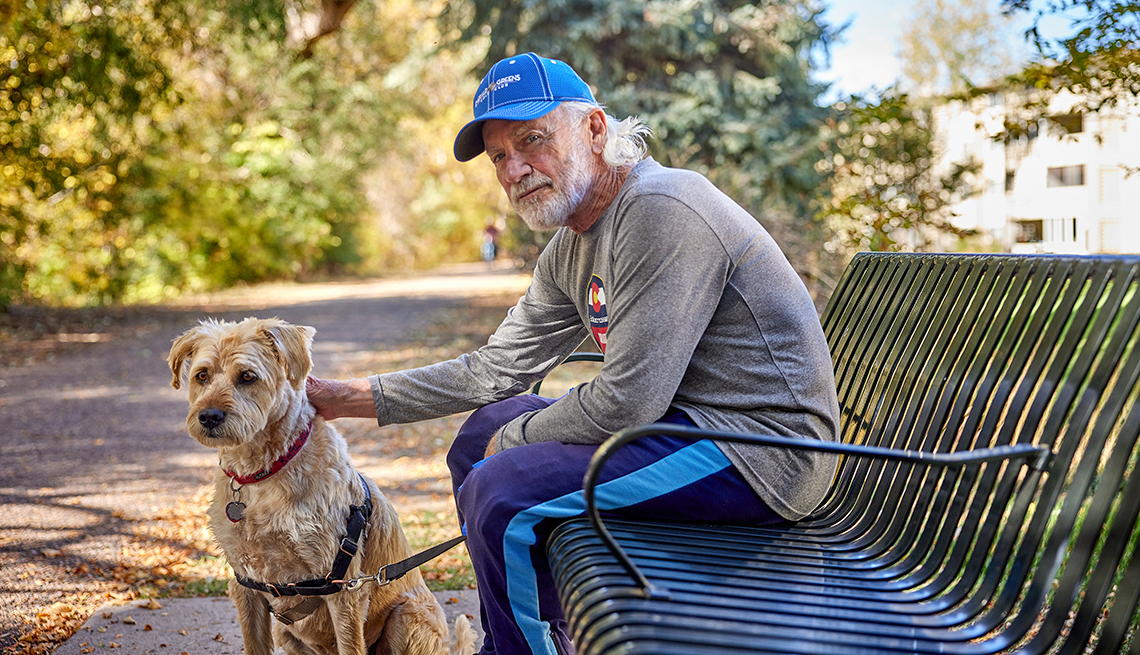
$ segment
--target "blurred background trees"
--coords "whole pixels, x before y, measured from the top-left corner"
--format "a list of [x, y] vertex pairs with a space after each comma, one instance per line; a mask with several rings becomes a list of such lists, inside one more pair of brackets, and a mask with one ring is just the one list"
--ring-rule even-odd
[[1016, 71], [1022, 40], [1013, 25], [1012, 16], [1004, 15], [998, 6], [988, 0], [917, 0], [900, 34], [899, 55], [901, 66], [900, 86], [904, 91], [928, 96], [936, 94], [962, 93], [971, 88], [985, 86]]
[[323, 17], [321, 5], [243, 0], [213, 3], [101, 0], [89, 2], [6, 2], [0, 48], [0, 144], [0, 301], [39, 299], [75, 304], [161, 300], [175, 294], [271, 278], [303, 278], [318, 273], [365, 273], [391, 266], [429, 265], [464, 254], [474, 237], [462, 225], [481, 225], [487, 211], [487, 184], [470, 184], [460, 169], [446, 165], [439, 120], [449, 132], [474, 85], [466, 75], [479, 53], [432, 53], [439, 36], [431, 19], [438, 8], [409, 0], [357, 3], [329, 36], [312, 43]]
[[[931, 96], [969, 97], [1006, 84], [1029, 88], [1019, 125], [1044, 112], [1049, 94], [1075, 90], [1092, 109], [1140, 93], [1136, 14], [1125, 0], [1003, 0], [1006, 13], [1034, 18], [1028, 38], [1034, 57], [1019, 70], [996, 47], [1011, 37], [989, 2], [925, 0], [917, 3], [900, 45], [905, 76], [898, 86], [868, 97], [833, 98], [816, 77], [842, 27], [829, 24], [821, 0], [771, 0], [755, 3], [726, 0], [454, 0], [222, 0], [204, 5], [184, 0], [0, 0], [0, 308], [15, 301], [78, 304], [149, 302], [244, 282], [335, 275], [369, 275], [478, 259], [485, 225], [502, 225], [499, 248], [519, 261], [532, 260], [549, 235], [535, 235], [513, 219], [491, 172], [479, 163], [459, 165], [450, 154], [454, 133], [470, 117], [470, 95], [488, 65], [505, 55], [531, 50], [568, 61], [590, 82], [613, 115], [640, 115], [655, 131], [650, 153], [664, 164], [698, 169], [748, 209], [773, 233], [818, 299], [825, 299], [847, 257], [857, 249], [919, 249], [930, 247], [929, 233], [961, 237], [950, 220], [953, 203], [973, 190], [971, 161], [939, 166], [931, 123]], [[1052, 15], [1074, 15], [1068, 37], [1045, 37], [1036, 25]]]
[[823, 131], [829, 135], [827, 155], [817, 162], [817, 170], [829, 178], [829, 197], [819, 211], [831, 240], [823, 245], [828, 252], [843, 254], [865, 250], [882, 251], [925, 251], [933, 237], [948, 235], [967, 238], [971, 234], [956, 227], [952, 221], [952, 206], [970, 194], [972, 176], [978, 167], [975, 162], [950, 162], [949, 170], [939, 170], [937, 148], [933, 138], [931, 109], [928, 103], [917, 102], [905, 93], [871, 101], [855, 98], [836, 105], [836, 115]]
[[1016, 71], [1018, 49], [1011, 18], [987, 0], [917, 0], [902, 27], [898, 55], [902, 75], [896, 84], [873, 96], [844, 98], [833, 105], [834, 114], [824, 128], [827, 150], [816, 166], [829, 179], [828, 193], [819, 215], [825, 219], [830, 240], [825, 244], [830, 251], [847, 255], [858, 250], [921, 251], [973, 236], [953, 223], [955, 205], [975, 192], [980, 165], [974, 161], [948, 161], [935, 137], [935, 107], [948, 97], [971, 95]]

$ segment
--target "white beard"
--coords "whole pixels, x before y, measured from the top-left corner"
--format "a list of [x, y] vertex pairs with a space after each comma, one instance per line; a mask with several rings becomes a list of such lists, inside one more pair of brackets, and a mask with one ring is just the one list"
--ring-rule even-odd
[[[560, 188], [549, 176], [535, 171], [512, 187], [510, 195], [511, 205], [530, 228], [537, 231], [556, 229], [566, 225], [570, 217], [582, 202], [590, 185], [591, 177], [589, 171], [590, 151], [585, 143], [580, 143], [569, 154], [566, 168], [562, 177], [563, 183]], [[553, 196], [545, 200], [537, 198], [520, 200], [519, 196], [544, 185], [549, 186]]]

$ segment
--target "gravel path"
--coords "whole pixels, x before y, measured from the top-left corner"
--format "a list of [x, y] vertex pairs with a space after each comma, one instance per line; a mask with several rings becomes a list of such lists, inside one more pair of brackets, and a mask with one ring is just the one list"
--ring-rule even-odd
[[165, 358], [173, 338], [202, 318], [276, 317], [317, 328], [314, 375], [341, 378], [367, 370], [368, 356], [413, 340], [423, 327], [481, 297], [521, 294], [529, 278], [513, 271], [474, 265], [423, 276], [349, 283], [261, 286], [177, 306], [93, 311], [47, 311], [18, 308], [0, 320], [0, 512], [0, 653], [44, 653], [68, 635], [45, 635], [41, 644], [19, 642], [29, 622], [52, 620], [72, 631], [111, 595], [129, 594], [131, 586], [113, 574], [139, 523], [177, 510], [179, 500], [211, 479], [215, 458], [185, 434], [186, 396], [172, 388]]

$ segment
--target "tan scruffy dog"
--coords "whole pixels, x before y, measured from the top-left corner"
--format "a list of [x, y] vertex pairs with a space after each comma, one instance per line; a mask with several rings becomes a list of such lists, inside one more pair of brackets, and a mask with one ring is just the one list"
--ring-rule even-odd
[[[215, 494], [209, 512], [210, 525], [235, 573], [244, 579], [278, 587], [327, 577], [332, 570], [353, 510], [367, 525], [343, 580], [375, 574], [381, 567], [408, 558], [412, 553], [393, 508], [373, 482], [362, 477], [351, 465], [344, 440], [308, 403], [304, 384], [311, 365], [313, 328], [251, 318], [239, 323], [204, 321], [175, 340], [168, 358], [175, 389], [188, 382], [190, 406], [187, 422], [189, 434], [202, 444], [219, 450], [220, 464], [215, 477]], [[276, 596], [231, 580], [228, 593], [236, 606], [247, 655], [271, 655], [274, 640], [289, 655], [362, 655], [373, 645], [372, 653], [448, 654], [448, 631], [443, 611], [415, 569], [405, 576], [383, 587], [369, 581], [358, 589], [317, 596]], [[453, 654], [474, 652], [475, 634], [465, 616], [456, 619]], [[305, 601], [316, 608], [312, 613], [287, 626], [287, 622]], [[270, 632], [271, 613], [286, 615]], [[364, 516], [369, 493], [372, 511]]]

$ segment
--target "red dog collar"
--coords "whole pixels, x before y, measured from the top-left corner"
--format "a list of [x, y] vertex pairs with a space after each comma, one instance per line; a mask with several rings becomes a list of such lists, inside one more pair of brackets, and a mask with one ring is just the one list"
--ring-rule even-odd
[[251, 484], [267, 479], [284, 467], [287, 463], [292, 460], [306, 443], [312, 428], [312, 420], [307, 427], [294, 441], [287, 451], [267, 468], [247, 476], [240, 476], [229, 470], [223, 469], [224, 473], [234, 481], [240, 484]]

